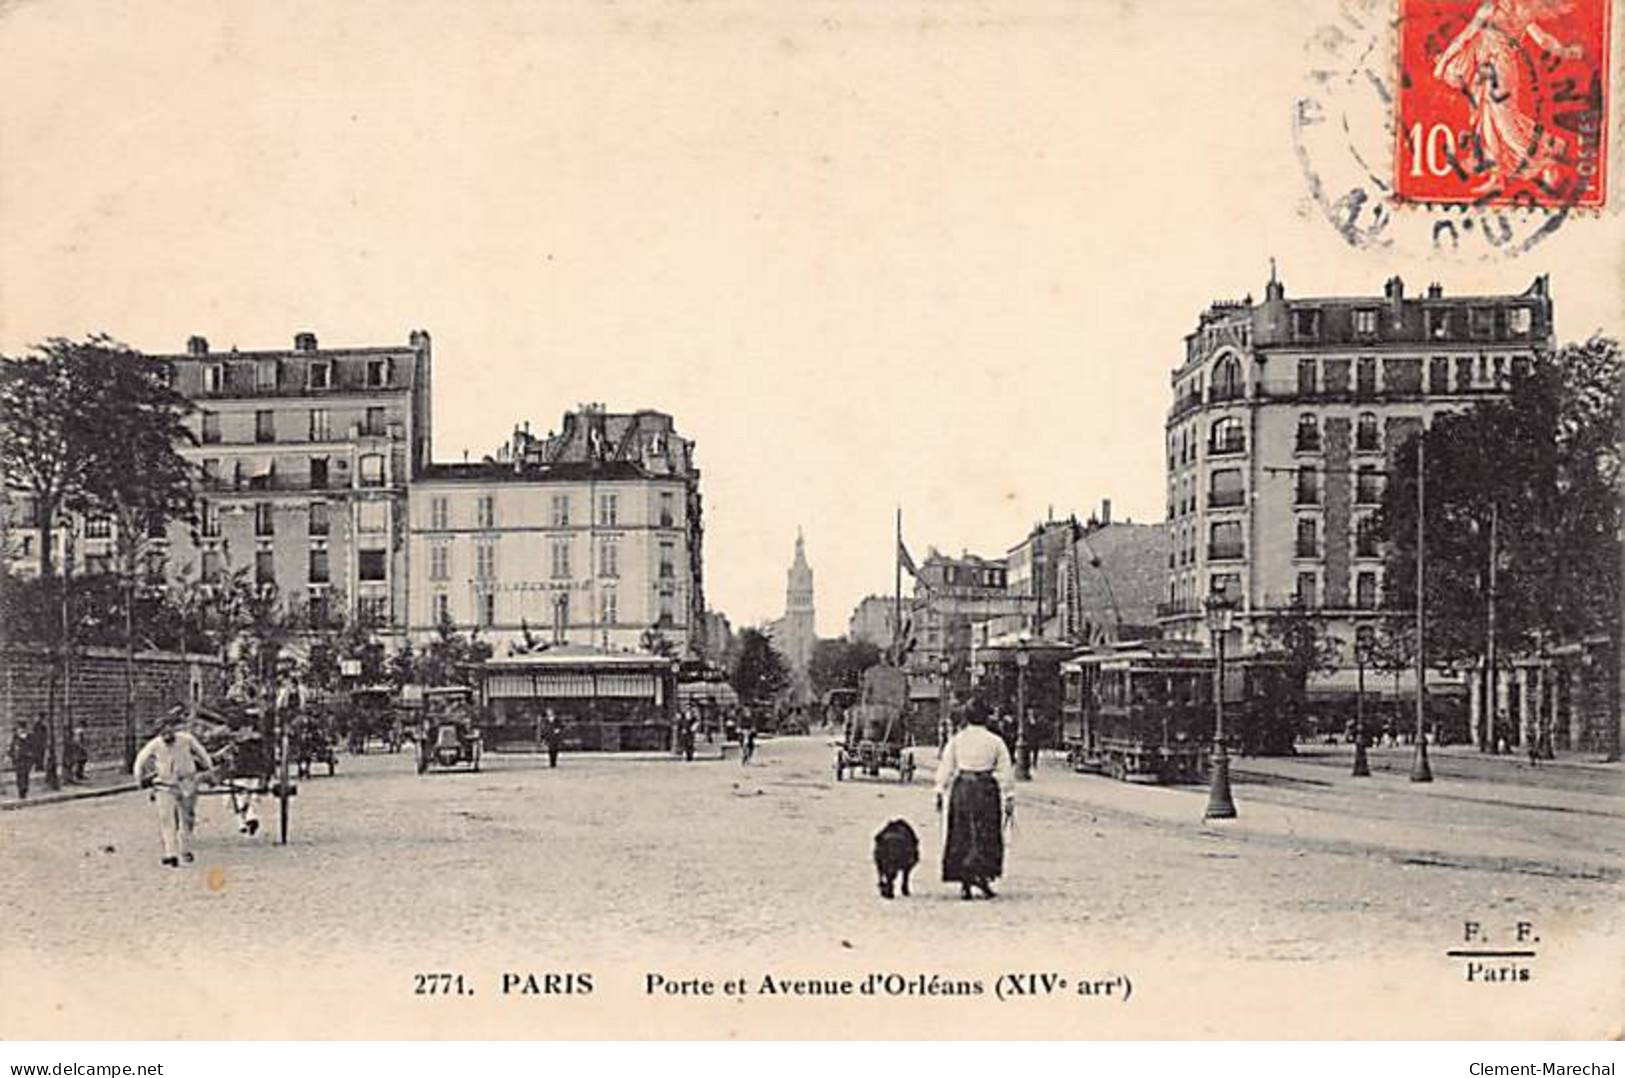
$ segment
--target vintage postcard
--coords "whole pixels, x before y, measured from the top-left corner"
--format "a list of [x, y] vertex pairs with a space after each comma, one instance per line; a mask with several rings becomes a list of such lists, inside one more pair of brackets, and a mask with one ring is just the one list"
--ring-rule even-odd
[[1621, 650], [1621, 13], [1610, 0], [963, 0], [923, 5], [398, 0], [109, 4], [26, 0], [0, 5], [0, 734], [9, 749], [0, 794], [0, 1037], [12, 1039], [1615, 1039], [1625, 1030], [1625, 780]]

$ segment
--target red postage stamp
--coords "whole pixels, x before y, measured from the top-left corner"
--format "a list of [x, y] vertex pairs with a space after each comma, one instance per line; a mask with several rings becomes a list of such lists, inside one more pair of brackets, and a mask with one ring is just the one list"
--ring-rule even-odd
[[1573, 208], [1601, 208], [1605, 198], [1609, 101], [1609, 0], [1400, 0], [1399, 55], [1394, 190], [1400, 201]]

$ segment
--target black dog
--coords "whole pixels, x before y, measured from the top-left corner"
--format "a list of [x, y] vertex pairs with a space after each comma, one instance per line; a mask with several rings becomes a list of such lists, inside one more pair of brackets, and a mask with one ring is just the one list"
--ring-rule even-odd
[[905, 897], [910, 894], [908, 881], [910, 872], [919, 862], [919, 843], [916, 833], [907, 821], [894, 818], [875, 835], [873, 853], [878, 875], [878, 885], [881, 896], [887, 899], [894, 898], [894, 881], [901, 875], [901, 892]]

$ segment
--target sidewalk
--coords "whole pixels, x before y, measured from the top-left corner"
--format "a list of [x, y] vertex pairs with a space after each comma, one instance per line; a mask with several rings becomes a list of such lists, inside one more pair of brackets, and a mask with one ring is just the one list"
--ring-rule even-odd
[[[1491, 791], [1516, 811], [1516, 801], [1550, 800], [1533, 794], [1524, 799], [1485, 781], [1442, 778], [1418, 788], [1402, 774], [1389, 773], [1361, 779], [1313, 776], [1315, 791], [1296, 794], [1247, 781], [1238, 773], [1243, 768], [1288, 777], [1303, 764], [1300, 758], [1247, 758], [1233, 773], [1239, 812], [1237, 819], [1216, 821], [1202, 819], [1208, 789], [1202, 785], [1168, 786], [1131, 784], [1071, 772], [1062, 761], [1047, 759], [1018, 790], [1017, 799], [1115, 816], [1188, 833], [1293, 848], [1378, 856], [1403, 864], [1429, 864], [1619, 881], [1624, 876], [1617, 853], [1625, 818], [1595, 824], [1596, 841], [1585, 848], [1556, 848], [1545, 832], [1506, 826], [1506, 819], [1487, 820], [1452, 808], [1452, 804]], [[1584, 800], [1605, 804], [1607, 799], [1585, 794]]]
[[25, 799], [18, 798], [13, 780], [4, 783], [4, 792], [0, 799], [0, 812], [116, 794], [139, 789], [132, 777], [116, 763], [101, 763], [87, 767], [85, 783], [64, 783], [59, 790], [51, 790], [46, 785], [42, 774], [37, 773], [31, 777], [29, 797]]

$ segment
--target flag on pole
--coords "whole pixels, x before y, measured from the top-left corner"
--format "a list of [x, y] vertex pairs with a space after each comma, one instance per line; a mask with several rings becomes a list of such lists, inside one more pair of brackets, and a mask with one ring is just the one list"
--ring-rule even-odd
[[919, 574], [918, 568], [899, 536], [897, 550], [898, 563], [908, 572], [911, 577], [918, 578]]

